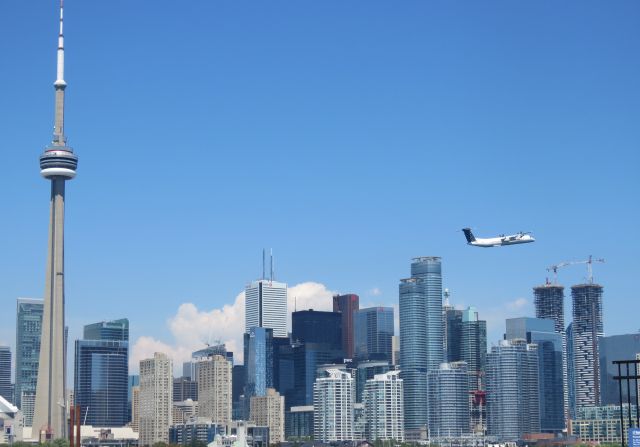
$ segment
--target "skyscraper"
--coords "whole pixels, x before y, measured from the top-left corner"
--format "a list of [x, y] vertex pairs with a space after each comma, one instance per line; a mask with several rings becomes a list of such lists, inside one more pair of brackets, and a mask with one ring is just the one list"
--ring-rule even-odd
[[11, 381], [11, 352], [9, 346], [0, 346], [0, 394], [7, 402], [12, 403], [14, 402], [13, 391], [13, 387]]
[[337, 312], [341, 313], [342, 321], [342, 348], [345, 353], [345, 358], [353, 358], [355, 352], [354, 349], [354, 314], [359, 308], [359, 296], [355, 294], [347, 294], [343, 295], [333, 295], [333, 312]]
[[430, 370], [427, 377], [428, 387], [428, 417], [430, 438], [436, 438], [459, 437], [470, 433], [470, 414], [469, 385], [467, 367], [466, 362], [453, 362], [451, 363], [441, 363], [439, 370]]
[[[603, 337], [599, 337], [600, 375], [600, 405], [619, 405], [620, 399], [619, 393], [621, 392], [623, 402], [627, 402], [630, 393], [632, 403], [635, 403], [635, 391], [632, 383], [630, 391], [624, 385], [621, 390], [618, 383], [614, 378], [618, 373], [618, 366], [611, 363], [615, 360], [634, 360], [640, 352], [640, 333], [633, 333], [631, 334], [618, 335]], [[629, 374], [635, 374], [634, 365], [629, 365]], [[622, 365], [622, 373], [626, 374], [626, 366]]]
[[538, 383], [539, 396], [540, 424], [541, 431], [547, 433], [560, 433], [565, 428], [564, 409], [564, 394], [563, 365], [562, 359], [563, 353], [563, 343], [562, 335], [556, 332], [553, 319], [530, 318], [525, 317], [521, 318], [506, 319], [506, 338], [510, 340], [517, 339], [523, 339], [530, 343], [537, 344], [539, 378]]
[[166, 354], [160, 353], [154, 353], [154, 358], [140, 360], [139, 422], [139, 443], [140, 447], [150, 446], [157, 442], [169, 443], [169, 427], [172, 423], [172, 362]]
[[333, 350], [340, 350], [342, 347], [342, 318], [340, 314], [332, 312], [318, 311], [311, 309], [294, 312], [292, 314], [292, 339], [294, 342], [311, 343], [321, 343], [330, 345]]
[[254, 327], [266, 328], [273, 329], [273, 337], [287, 337], [287, 284], [265, 279], [252, 282], [245, 288], [245, 333], [249, 333], [249, 330]]
[[349, 373], [335, 369], [327, 371], [327, 377], [320, 377], [315, 381], [313, 394], [314, 418], [314, 441], [326, 443], [340, 441], [350, 441], [354, 439], [354, 406], [355, 390], [354, 381]]
[[84, 339], [75, 341], [74, 395], [75, 403], [83, 410], [83, 417], [87, 424], [102, 427], [117, 427], [126, 425], [128, 421], [128, 357], [129, 323], [127, 319], [112, 321], [105, 321], [84, 326]]
[[198, 373], [198, 416], [209, 418], [214, 422], [225, 426], [231, 422], [232, 410], [232, 365], [225, 357], [218, 355], [214, 355], [199, 362]]
[[403, 385], [403, 381], [399, 376], [399, 371], [392, 371], [376, 375], [371, 379], [367, 380], [364, 389], [364, 403], [366, 418], [366, 439], [371, 441], [380, 440], [384, 441], [389, 440], [400, 442], [404, 441]]
[[462, 361], [466, 363], [469, 376], [469, 390], [471, 391], [483, 389], [482, 379], [484, 375], [486, 364], [487, 345], [486, 336], [486, 321], [479, 319], [478, 313], [474, 307], [469, 307], [465, 310], [459, 310], [451, 309], [446, 312], [447, 328], [447, 357], [449, 362], [457, 362]]
[[548, 283], [533, 288], [534, 296], [534, 305], [537, 318], [550, 319], [554, 321], [554, 327], [556, 332], [562, 336], [562, 350], [564, 394], [564, 406], [565, 420], [569, 418], [568, 401], [569, 403], [568, 382], [568, 373], [567, 340], [565, 328], [564, 309], [564, 287], [560, 285]]
[[573, 324], [569, 324], [566, 329], [567, 347], [567, 352], [566, 356], [568, 360], [567, 363], [567, 379], [568, 403], [570, 420], [576, 418], [575, 377], [573, 357]]
[[596, 406], [600, 404], [600, 360], [598, 342], [598, 338], [604, 336], [603, 323], [602, 304], [603, 286], [592, 283], [571, 286], [573, 306], [573, 360], [575, 391], [575, 407]]
[[44, 313], [42, 323], [41, 345], [36, 393], [36, 402], [33, 425], [33, 438], [48, 439], [66, 437], [66, 397], [65, 393], [66, 373], [64, 287], [64, 232], [65, 186], [66, 181], [75, 178], [78, 158], [67, 144], [64, 129], [64, 101], [66, 85], [64, 73], [63, 5], [61, 0], [57, 58], [57, 77], [54, 83], [55, 91], [55, 121], [53, 139], [51, 144], [40, 157], [41, 176], [51, 181], [49, 240], [44, 299]]
[[362, 403], [363, 401], [364, 391], [367, 381], [374, 378], [376, 375], [385, 374], [391, 369], [389, 361], [364, 361], [358, 363], [355, 373], [356, 381], [356, 403]]
[[394, 335], [394, 312], [392, 307], [371, 307], [373, 308], [360, 309], [354, 313], [355, 355], [360, 360], [385, 360], [391, 362], [393, 357], [392, 348], [392, 338]]
[[415, 439], [417, 433], [425, 433], [427, 424], [427, 407], [424, 400], [427, 395], [427, 385], [426, 381], [427, 371], [438, 368], [443, 359], [442, 281], [441, 272], [441, 257], [420, 257], [414, 259], [411, 265], [411, 278], [401, 280], [399, 288], [400, 354], [401, 375], [404, 381], [405, 423], [405, 436]]
[[29, 402], [34, 402], [37, 381], [43, 311], [43, 300], [27, 298], [17, 298], [16, 325], [16, 353], [15, 376], [15, 404], [23, 411], [25, 426], [32, 426], [33, 412], [25, 410], [22, 400], [23, 393], [29, 396]]
[[267, 388], [273, 388], [273, 330], [270, 328], [256, 327], [252, 327], [249, 332], [244, 334], [244, 364], [246, 368], [246, 375], [245, 396], [248, 400], [252, 396], [256, 395], [261, 396], [265, 395]]
[[521, 340], [501, 340], [498, 346], [493, 346], [488, 356], [487, 371], [487, 422], [488, 434], [497, 438], [500, 442], [521, 440], [526, 433], [538, 433], [540, 429], [539, 398], [538, 389], [538, 362], [537, 347]]

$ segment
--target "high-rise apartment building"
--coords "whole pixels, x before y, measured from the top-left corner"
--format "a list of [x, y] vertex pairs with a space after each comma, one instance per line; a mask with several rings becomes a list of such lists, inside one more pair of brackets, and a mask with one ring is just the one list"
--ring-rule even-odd
[[389, 361], [364, 361], [358, 363], [355, 371], [356, 385], [356, 403], [363, 403], [364, 391], [367, 381], [374, 378], [377, 375], [384, 374], [390, 371], [391, 367]]
[[523, 439], [524, 434], [540, 432], [539, 394], [538, 387], [538, 357], [536, 344], [527, 344], [525, 340], [501, 340], [498, 346], [493, 346], [488, 356], [487, 371], [487, 423], [488, 435], [496, 437], [499, 442], [513, 442]]
[[251, 283], [245, 288], [245, 333], [248, 334], [251, 328], [255, 327], [272, 329], [274, 337], [287, 337], [287, 284], [265, 279], [262, 279]]
[[251, 396], [262, 396], [266, 394], [267, 388], [273, 388], [273, 330], [270, 328], [256, 327], [252, 327], [249, 332], [244, 334], [244, 364], [246, 368], [246, 375], [245, 396], [247, 399]]
[[209, 418], [214, 422], [222, 425], [226, 425], [230, 423], [232, 419], [232, 364], [224, 357], [217, 354], [199, 362], [198, 370], [198, 416]]
[[104, 427], [120, 427], [128, 424], [128, 355], [129, 323], [127, 319], [99, 322], [84, 327], [84, 339], [75, 342], [74, 394], [75, 405], [79, 405], [83, 412], [83, 419], [89, 425]]
[[131, 391], [131, 418], [130, 425], [135, 432], [139, 432], [140, 422], [140, 384], [132, 386]]
[[355, 353], [354, 336], [354, 314], [359, 308], [359, 296], [355, 294], [347, 294], [343, 295], [333, 295], [333, 312], [337, 312], [341, 313], [342, 323], [342, 347], [346, 358], [353, 358]]
[[550, 319], [530, 318], [525, 317], [521, 318], [506, 319], [506, 339], [524, 339], [528, 343], [533, 343], [537, 344], [539, 378], [538, 383], [540, 419], [540, 431], [547, 433], [561, 433], [565, 427], [564, 408], [564, 395], [563, 366], [563, 336], [555, 330], [554, 321]]
[[157, 442], [169, 443], [169, 428], [172, 423], [172, 361], [165, 353], [154, 353], [154, 358], [140, 360], [140, 386], [139, 441], [140, 447], [151, 446]]
[[572, 323], [567, 326], [566, 332], [567, 346], [567, 352], [566, 356], [567, 360], [567, 379], [568, 403], [570, 420], [576, 418], [576, 399], [575, 374], [573, 358], [573, 349], [574, 345], [573, 340], [573, 325]]
[[424, 402], [427, 391], [426, 377], [429, 370], [438, 369], [443, 360], [443, 345], [442, 290], [441, 259], [437, 257], [421, 257], [414, 259], [411, 265], [411, 278], [401, 280], [399, 288], [400, 345], [400, 365], [404, 382], [405, 422], [405, 436], [415, 439], [415, 432], [425, 433], [427, 424], [427, 407]]
[[458, 437], [469, 434], [471, 426], [470, 417], [469, 384], [467, 366], [465, 362], [454, 362], [450, 363], [442, 363], [438, 370], [430, 370], [427, 377], [428, 389], [428, 411], [429, 431], [431, 439]]
[[338, 370], [329, 370], [326, 377], [317, 378], [314, 385], [314, 396], [313, 400], [314, 410], [314, 441], [325, 443], [343, 441], [352, 441], [354, 437], [354, 405], [355, 391], [354, 380], [349, 373]]
[[13, 387], [11, 380], [11, 352], [9, 346], [0, 346], [0, 394], [7, 402], [12, 403], [14, 402]]
[[463, 310], [450, 309], [446, 311], [446, 322], [447, 354], [448, 362], [458, 362], [462, 361], [466, 363], [469, 376], [469, 387], [470, 391], [479, 390], [483, 389], [482, 379], [486, 368], [487, 341], [486, 321], [479, 319], [478, 313], [474, 307], [469, 307]]
[[376, 375], [371, 379], [367, 380], [364, 389], [364, 400], [366, 427], [365, 432], [367, 441], [389, 441], [404, 442], [403, 380], [399, 377], [399, 371], [391, 371]]
[[23, 392], [30, 396], [32, 402], [35, 397], [38, 369], [43, 311], [43, 299], [17, 298], [16, 325], [16, 351], [15, 374], [15, 386], [14, 391], [16, 404], [23, 412], [25, 426], [32, 426], [33, 410], [27, 412], [23, 407], [22, 400]]
[[284, 408], [285, 410], [284, 396], [281, 396], [274, 388], [269, 388], [264, 396], [252, 396], [250, 400], [250, 421], [254, 423], [258, 426], [264, 426], [269, 427], [269, 437], [271, 443], [277, 444], [285, 441], [284, 431], [285, 421]]
[[128, 380], [128, 385], [127, 402], [128, 410], [127, 418], [129, 423], [131, 424], [133, 420], [133, 386], [139, 386], [139, 375], [129, 375]]
[[370, 308], [360, 309], [354, 313], [354, 319], [355, 357], [360, 360], [385, 360], [391, 362], [393, 357], [392, 346], [392, 338], [394, 335], [394, 311], [392, 307], [374, 307]]
[[571, 286], [573, 309], [573, 360], [575, 391], [575, 407], [596, 406], [600, 404], [600, 360], [598, 338], [604, 336], [602, 306], [603, 286], [592, 283]]
[[561, 335], [562, 339], [563, 382], [564, 386], [563, 392], [564, 396], [564, 416], [565, 420], [569, 420], [569, 407], [568, 374], [567, 341], [565, 326], [564, 309], [564, 287], [560, 285], [547, 282], [543, 285], [539, 286], [533, 288], [534, 296], [534, 305], [537, 318], [550, 319], [554, 321], [554, 327], [556, 332]]

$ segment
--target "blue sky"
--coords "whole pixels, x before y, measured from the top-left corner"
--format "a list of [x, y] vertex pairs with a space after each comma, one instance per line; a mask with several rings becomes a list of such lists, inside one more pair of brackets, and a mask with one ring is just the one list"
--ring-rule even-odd
[[[633, 1], [606, 2], [342, 1], [135, 1], [86, 2], [66, 1], [67, 83], [66, 133], [80, 158], [78, 177], [67, 186], [67, 312], [72, 338], [80, 333], [82, 325], [104, 319], [129, 317], [134, 341], [142, 335], [173, 343], [167, 321], [187, 302], [206, 312], [232, 303], [247, 282], [260, 276], [262, 247], [274, 247], [277, 278], [292, 285], [314, 281], [333, 291], [360, 293], [366, 303], [397, 304], [397, 281], [408, 275], [411, 256], [442, 255], [445, 286], [451, 289], [453, 303], [477, 306], [482, 317], [496, 320], [531, 313], [531, 287], [544, 282], [547, 265], [594, 255], [608, 262], [594, 266], [596, 279], [605, 286], [605, 333], [616, 334], [637, 331], [640, 308], [637, 291], [640, 167], [640, 3]], [[40, 297], [44, 285], [49, 185], [38, 176], [37, 157], [52, 136], [57, 8], [54, 1], [5, 2], [1, 43], [3, 96], [0, 106], [5, 183], [0, 264], [0, 342], [13, 344], [17, 296]], [[480, 235], [532, 230], [539, 241], [526, 246], [484, 250], [466, 246], [459, 228], [472, 225]], [[582, 282], [587, 269], [572, 266], [559, 273], [562, 284]], [[490, 341], [498, 338], [504, 324], [491, 327]]]

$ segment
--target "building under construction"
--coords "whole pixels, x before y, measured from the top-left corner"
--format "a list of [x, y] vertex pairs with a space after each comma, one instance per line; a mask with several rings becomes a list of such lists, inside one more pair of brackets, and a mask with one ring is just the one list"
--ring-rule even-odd
[[590, 282], [571, 287], [573, 307], [573, 359], [575, 387], [575, 404], [576, 408], [591, 406], [598, 406], [600, 402], [600, 364], [598, 338], [604, 336], [602, 303], [603, 289], [601, 285]]

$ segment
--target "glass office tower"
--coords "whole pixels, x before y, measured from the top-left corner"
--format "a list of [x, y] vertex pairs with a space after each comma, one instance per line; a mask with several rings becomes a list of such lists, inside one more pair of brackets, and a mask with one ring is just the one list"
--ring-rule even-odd
[[85, 326], [84, 331], [85, 340], [76, 340], [75, 347], [74, 402], [80, 406], [87, 425], [103, 427], [117, 427], [126, 425], [129, 421], [128, 406], [129, 398], [128, 354], [129, 326], [127, 318], [113, 321], [101, 322]]
[[354, 315], [355, 355], [358, 360], [381, 360], [392, 361], [392, 338], [394, 335], [394, 311], [392, 307], [374, 307], [357, 310]]
[[25, 414], [24, 424], [31, 427], [33, 411], [25, 412], [22, 403], [23, 392], [29, 395], [28, 400], [32, 402], [35, 395], [38, 371], [41, 331], [44, 305], [42, 299], [18, 298], [17, 302], [16, 323], [16, 352], [15, 375], [15, 403]]

